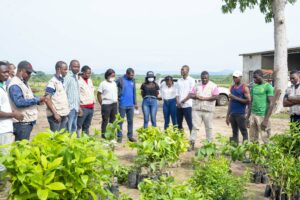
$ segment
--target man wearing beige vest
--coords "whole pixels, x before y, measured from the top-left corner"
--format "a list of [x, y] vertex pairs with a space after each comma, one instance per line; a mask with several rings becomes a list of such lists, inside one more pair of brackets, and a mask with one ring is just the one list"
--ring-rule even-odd
[[15, 77], [12, 78], [8, 87], [10, 102], [12, 109], [21, 112], [24, 116], [24, 120], [18, 120], [14, 119], [14, 123], [13, 123], [15, 139], [17, 141], [24, 139], [29, 140], [31, 131], [36, 122], [38, 115], [37, 105], [45, 101], [45, 96], [39, 97], [34, 96], [33, 92], [28, 84], [32, 72], [36, 73], [35, 72], [32, 67], [30, 63], [26, 61], [21, 61], [18, 65], [17, 73]]
[[80, 77], [79, 78], [80, 98], [80, 106], [82, 110], [82, 115], [78, 116], [77, 123], [77, 132], [78, 138], [80, 135], [82, 130], [85, 134], [89, 134], [89, 130], [92, 120], [94, 112], [94, 105], [95, 101], [94, 90], [94, 86], [92, 80], [90, 79], [91, 73], [91, 68], [87, 65], [82, 67], [81, 72], [82, 73]]
[[[0, 145], [10, 144], [14, 141], [13, 128], [13, 118], [20, 120], [23, 120], [24, 116], [20, 112], [16, 111], [12, 111], [9, 101], [8, 93], [7, 92], [6, 88], [7, 88], [5, 83], [8, 79], [9, 75], [9, 68], [5, 62], [0, 61]], [[0, 148], [0, 153], [2, 149], [2, 153], [7, 152], [4, 149]]]
[[201, 82], [196, 85], [194, 89], [193, 94], [190, 94], [191, 98], [195, 99], [194, 100], [193, 105], [193, 129], [190, 138], [190, 142], [191, 146], [189, 150], [194, 150], [194, 147], [197, 134], [199, 132], [201, 123], [203, 122], [205, 126], [206, 135], [206, 139], [211, 142], [213, 139], [212, 129], [213, 125], [213, 114], [215, 109], [216, 101], [217, 100], [219, 95], [219, 91], [217, 85], [211, 81], [209, 79], [209, 74], [206, 70], [201, 73]]
[[55, 66], [56, 73], [53, 77], [48, 83], [47, 87], [46, 88], [45, 95], [47, 98], [46, 104], [47, 106], [47, 118], [50, 126], [50, 130], [54, 132], [59, 131], [63, 129], [67, 130], [68, 115], [70, 111], [66, 92], [63, 85], [64, 79], [68, 71], [68, 67], [66, 63], [62, 61], [58, 61]]

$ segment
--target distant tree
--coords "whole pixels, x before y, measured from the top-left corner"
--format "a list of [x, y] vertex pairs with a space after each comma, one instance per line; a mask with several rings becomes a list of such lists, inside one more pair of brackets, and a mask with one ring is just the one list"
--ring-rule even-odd
[[45, 73], [41, 71], [38, 71], [34, 74], [33, 75], [31, 79], [31, 81], [36, 82], [45, 82], [49, 80], [50, 79], [50, 75], [48, 75]]
[[282, 104], [284, 92], [283, 92], [287, 87], [288, 74], [287, 51], [286, 23], [285, 20], [285, 7], [287, 3], [294, 4], [297, 0], [222, 0], [224, 4], [222, 5], [222, 9], [223, 13], [231, 13], [238, 7], [241, 12], [244, 12], [247, 8], [252, 9], [256, 7], [254, 6], [259, 6], [260, 11], [265, 15], [265, 21], [268, 22], [274, 21], [274, 44], [275, 48], [274, 61], [274, 70], [275, 88], [281, 90], [281, 95], [279, 99], [277, 107], [276, 112], [280, 112], [284, 106]]

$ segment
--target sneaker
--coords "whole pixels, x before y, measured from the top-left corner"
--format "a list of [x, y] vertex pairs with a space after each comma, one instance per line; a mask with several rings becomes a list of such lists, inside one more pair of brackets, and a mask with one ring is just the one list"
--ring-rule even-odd
[[188, 149], [188, 152], [194, 151], [195, 147], [195, 142], [194, 141], [190, 141], [190, 145]]
[[117, 137], [117, 141], [118, 143], [122, 143], [122, 137]]
[[132, 137], [127, 139], [131, 142], [137, 142], [137, 140]]

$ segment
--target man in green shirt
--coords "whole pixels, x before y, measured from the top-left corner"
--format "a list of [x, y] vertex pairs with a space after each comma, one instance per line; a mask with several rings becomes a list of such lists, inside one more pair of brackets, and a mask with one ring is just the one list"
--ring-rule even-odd
[[269, 119], [272, 113], [273, 107], [274, 107], [273, 103], [274, 95], [274, 89], [270, 83], [265, 82], [263, 78], [263, 74], [262, 70], [256, 70], [253, 74], [254, 84], [251, 90], [251, 103], [249, 107], [248, 118], [250, 122], [250, 128], [249, 133], [250, 137], [250, 141], [254, 142], [255, 141], [259, 141], [259, 136], [265, 144], [267, 143], [271, 134], [270, 124]]

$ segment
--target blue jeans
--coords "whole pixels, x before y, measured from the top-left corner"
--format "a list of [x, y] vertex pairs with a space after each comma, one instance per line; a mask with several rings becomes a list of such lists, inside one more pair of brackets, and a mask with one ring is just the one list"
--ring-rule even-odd
[[67, 128], [68, 116], [61, 116], [61, 121], [59, 123], [55, 121], [54, 117], [52, 116], [48, 116], [50, 117], [47, 117], [50, 127], [50, 129], [52, 132], [61, 131], [59, 130], [64, 129], [66, 130]]
[[170, 120], [170, 116], [172, 121], [173, 126], [177, 126], [177, 111], [176, 102], [176, 98], [173, 99], [165, 100], [164, 99], [163, 107], [163, 111], [165, 123], [164, 124], [164, 129], [167, 129], [169, 126]]
[[152, 126], [156, 127], [156, 120], [157, 108], [158, 108], [157, 104], [157, 100], [156, 98], [146, 97], [145, 99], [144, 97], [142, 104], [142, 108], [144, 116], [144, 128], [148, 128], [149, 116], [150, 114]]
[[21, 122], [17, 123], [14, 123], [13, 126], [13, 130], [14, 128], [13, 132], [15, 136], [15, 141], [20, 141], [24, 139], [25, 139], [29, 140], [30, 138], [30, 134], [33, 128], [34, 124], [34, 122], [25, 123]]
[[82, 108], [83, 112], [83, 116], [79, 117], [78, 116], [77, 123], [77, 136], [80, 137], [81, 130], [82, 128], [82, 132], [87, 133], [85, 134], [89, 135], [89, 130], [92, 120], [94, 112], [94, 109], [88, 108]]
[[68, 116], [68, 120], [67, 129], [69, 132], [70, 133], [75, 133], [77, 130], [77, 124], [78, 112], [74, 109], [72, 109], [69, 114]]
[[193, 127], [192, 118], [192, 107], [188, 107], [186, 108], [177, 108], [177, 112], [178, 128], [182, 130], [183, 130], [182, 122], [183, 124], [183, 119], [184, 117], [186, 121], [190, 132], [191, 132]]
[[[128, 131], [127, 136], [128, 138], [132, 138], [133, 136], [133, 121], [134, 111], [134, 107], [132, 106], [128, 106], [130, 107], [119, 107], [119, 112], [121, 117], [124, 118], [125, 118], [125, 114], [126, 115], [127, 121]], [[122, 137], [122, 133], [120, 130], [118, 133], [118, 137]], [[123, 123], [120, 123], [119, 125], [121, 130], [122, 130], [122, 127]]]

